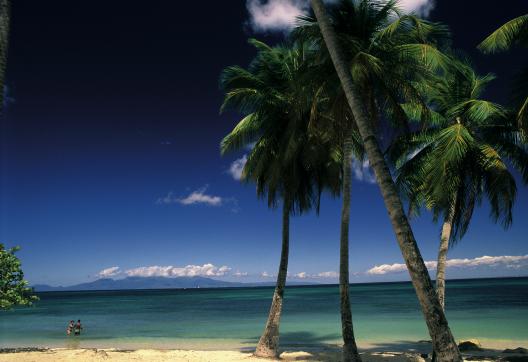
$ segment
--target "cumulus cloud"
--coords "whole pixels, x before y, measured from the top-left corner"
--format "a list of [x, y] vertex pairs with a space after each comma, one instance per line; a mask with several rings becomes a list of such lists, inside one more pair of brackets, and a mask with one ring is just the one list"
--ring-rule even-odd
[[352, 166], [352, 170], [354, 178], [360, 181], [362, 181], [373, 184], [376, 183], [375, 175], [374, 174], [372, 169], [370, 168], [369, 161], [367, 160], [360, 162], [356, 160], [353, 160]]
[[294, 274], [294, 277], [302, 279], [306, 279], [309, 275], [305, 272], [299, 272], [301, 273]]
[[197, 204], [203, 204], [211, 206], [221, 206], [224, 201], [222, 197], [218, 196], [210, 195], [206, 193], [208, 186], [206, 186], [192, 192], [184, 198], [176, 197], [172, 191], [167, 194], [167, 196], [158, 199], [156, 203], [159, 204], [171, 204], [178, 203], [185, 206]]
[[237, 277], [246, 277], [248, 276], [248, 272], [241, 272], [238, 270], [232, 274], [232, 276]]
[[[247, 0], [246, 5], [249, 15], [249, 23], [253, 31], [258, 32], [267, 32], [272, 31], [287, 32], [295, 26], [298, 17], [309, 13], [310, 5], [309, 0]], [[400, 8], [407, 13], [413, 12], [422, 16], [428, 16], [434, 5], [434, 0], [401, 0], [398, 4]], [[334, 0], [326, 0], [327, 3]]]
[[317, 274], [316, 276], [320, 278], [336, 278], [340, 275], [337, 272], [333, 271], [325, 271], [327, 272], [322, 272]]
[[[528, 255], [522, 255], [518, 256], [483, 256], [470, 259], [466, 258], [462, 259], [450, 259], [446, 262], [446, 266], [450, 268], [465, 268], [488, 267], [503, 267], [515, 269], [519, 269], [528, 265]], [[370, 275], [382, 275], [392, 273], [397, 273], [406, 271], [407, 269], [405, 264], [396, 263], [394, 264], [383, 264], [369, 269], [366, 273]], [[437, 261], [425, 261], [426, 267], [430, 270], [436, 269], [437, 265]]]
[[[218, 277], [229, 275], [232, 269], [226, 265], [218, 267], [211, 263], [207, 263], [202, 265], [189, 265], [182, 267], [170, 266], [160, 266], [156, 265], [150, 266], [145, 266], [124, 270], [117, 266], [112, 267], [101, 270], [97, 275], [100, 278], [106, 278], [120, 276], [127, 276], [150, 277], [156, 276], [167, 277], [191, 277], [195, 276]], [[238, 272], [232, 275], [238, 276], [247, 275], [247, 273], [242, 273]]]
[[120, 274], [120, 268], [118, 266], [114, 266], [102, 270], [96, 275], [100, 278], [107, 278], [111, 277], [116, 276], [119, 274]]
[[191, 277], [195, 276], [218, 277], [227, 275], [231, 268], [227, 266], [218, 267], [210, 263], [202, 265], [188, 265], [184, 267], [166, 266], [148, 266], [135, 268], [124, 271], [127, 276], [152, 277], [152, 276], [171, 277]]
[[310, 274], [306, 272], [301, 272], [291, 275], [287, 276], [295, 278], [300, 279], [334, 279], [338, 277], [339, 275], [337, 272], [333, 271], [327, 271], [318, 273], [312, 274]]
[[305, 0], [247, 0], [246, 5], [250, 16], [249, 23], [255, 32], [278, 31], [288, 31], [295, 26], [297, 17], [304, 15], [308, 12], [309, 6], [309, 2]]
[[261, 273], [260, 276], [264, 278], [272, 278], [275, 276], [265, 271]]
[[240, 180], [241, 178], [243, 169], [247, 161], [247, 156], [246, 154], [232, 162], [228, 170], [226, 171], [236, 180]]
[[398, 5], [404, 12], [409, 13], [413, 12], [421, 16], [426, 17], [429, 15], [430, 11], [434, 8], [435, 2], [432, 0], [399, 0]]

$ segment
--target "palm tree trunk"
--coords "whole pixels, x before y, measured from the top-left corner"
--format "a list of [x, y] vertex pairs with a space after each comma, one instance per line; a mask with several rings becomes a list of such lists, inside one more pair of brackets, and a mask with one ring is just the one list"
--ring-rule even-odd
[[349, 233], [351, 190], [351, 174], [352, 152], [352, 138], [348, 135], [344, 143], [343, 176], [343, 201], [341, 219], [340, 244], [340, 274], [339, 279], [341, 320], [342, 328], [342, 335], [344, 343], [343, 352], [343, 362], [352, 362], [361, 361], [357, 348], [353, 328], [349, 288]]
[[5, 82], [5, 77], [7, 62], [8, 42], [9, 36], [10, 14], [10, 7], [9, 0], [0, 0], [0, 118], [3, 113], [4, 102]]
[[452, 229], [452, 225], [454, 214], [454, 203], [446, 215], [442, 228], [438, 257], [437, 261], [436, 284], [436, 289], [439, 301], [441, 306], [444, 311], [445, 309], [445, 273], [447, 258], [447, 256]]
[[336, 35], [326, 14], [326, 10], [321, 0], [311, 0], [312, 6], [325, 41], [343, 88], [364, 144], [365, 150], [376, 177], [379, 186], [398, 242], [423, 312], [430, 336], [439, 361], [461, 362], [463, 360], [449, 328], [448, 324], [418, 247], [408, 220], [404, 212], [402, 203], [389, 170], [379, 146], [377, 139], [356, 90], [346, 62], [339, 48]]
[[279, 358], [279, 326], [283, 301], [284, 292], [286, 281], [288, 265], [289, 245], [289, 220], [291, 207], [291, 203], [285, 199], [283, 207], [282, 230], [282, 246], [279, 270], [277, 277], [276, 287], [274, 293], [267, 322], [263, 333], [259, 340], [254, 354], [259, 357], [274, 358]]

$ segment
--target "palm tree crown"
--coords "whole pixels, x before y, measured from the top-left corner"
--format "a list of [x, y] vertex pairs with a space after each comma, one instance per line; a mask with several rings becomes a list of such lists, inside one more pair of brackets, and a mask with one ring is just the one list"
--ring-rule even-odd
[[[481, 98], [484, 89], [495, 77], [491, 74], [479, 77], [469, 65], [456, 60], [454, 70], [437, 78], [434, 82], [423, 85], [422, 91], [427, 94], [430, 107], [425, 127], [402, 137], [392, 146], [389, 153], [396, 162], [398, 171], [397, 181], [403, 193], [409, 197], [412, 210], [417, 211], [422, 204], [432, 210], [435, 218], [453, 212], [453, 231], [450, 238], [452, 242], [460, 239], [467, 230], [475, 207], [485, 195], [491, 204], [491, 217], [506, 227], [512, 222], [512, 209], [516, 193], [516, 182], [508, 168], [509, 163], [519, 170], [524, 180], [528, 182], [528, 157], [524, 134], [518, 131], [508, 112], [499, 105]], [[417, 122], [424, 122], [424, 113], [419, 109], [408, 104], [403, 106], [409, 118]]]

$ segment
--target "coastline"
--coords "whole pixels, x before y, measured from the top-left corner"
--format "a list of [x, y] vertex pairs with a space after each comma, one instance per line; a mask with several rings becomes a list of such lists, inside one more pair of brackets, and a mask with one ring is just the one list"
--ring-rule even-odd
[[[257, 362], [269, 360], [253, 356], [253, 346], [247, 346], [236, 349], [207, 349], [207, 344], [194, 349], [156, 348], [122, 349], [116, 348], [46, 348], [36, 347], [14, 348], [0, 348], [0, 362], [67, 362], [73, 360], [81, 362], [96, 361], [126, 362], [130, 361], [147, 362], [161, 362], [176, 361], [197, 362], [216, 361], [220, 362], [237, 361]], [[364, 362], [423, 362], [430, 361], [430, 341], [411, 342], [406, 340], [399, 343], [364, 343], [360, 345], [360, 353]], [[528, 361], [528, 350], [521, 347], [528, 347], [528, 341], [496, 340], [471, 340], [477, 344], [482, 346], [480, 350], [463, 350], [464, 359], [474, 361]], [[321, 344], [313, 345], [308, 344], [295, 346], [283, 346], [280, 361], [340, 361], [341, 353], [341, 347], [336, 344]]]
[[[133, 361], [144, 362], [167, 362], [171, 361], [200, 362], [213, 361], [217, 362], [242, 361], [252, 362], [267, 361], [271, 359], [258, 358], [252, 355], [252, 350], [239, 351], [223, 350], [204, 351], [200, 350], [172, 350], [150, 349], [127, 350], [111, 349], [75, 349], [54, 348], [46, 349], [0, 350], [0, 362], [10, 362], [14, 361], [21, 362], [67, 362], [74, 360], [79, 362], [100, 361], [123, 362]], [[288, 349], [281, 353], [280, 361], [319, 361], [323, 362], [332, 361], [340, 361], [341, 353], [341, 348], [323, 348], [319, 347], [312, 349]], [[423, 362], [430, 361], [430, 357], [418, 352], [365, 351], [367, 352], [360, 352], [363, 362]], [[488, 349], [477, 352], [463, 352], [464, 360], [477, 361], [528, 361], [528, 354], [522, 353], [505, 353], [495, 350]]]

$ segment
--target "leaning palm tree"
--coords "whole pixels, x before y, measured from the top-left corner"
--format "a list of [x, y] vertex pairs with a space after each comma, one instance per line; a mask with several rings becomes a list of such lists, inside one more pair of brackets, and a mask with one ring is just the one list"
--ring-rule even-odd
[[[509, 21], [496, 30], [483, 41], [479, 44], [478, 48], [485, 53], [493, 53], [507, 50], [516, 45], [526, 47], [528, 47], [528, 14], [525, 14]], [[523, 128], [525, 132], [528, 132], [528, 94], [526, 90], [528, 89], [528, 67], [524, 67], [518, 77], [514, 86], [513, 97], [518, 109], [517, 114], [518, 123]]]
[[[405, 129], [405, 121], [404, 112], [397, 100], [404, 94], [406, 99], [420, 106], [426, 107], [413, 83], [429, 73], [422, 59], [408, 50], [417, 41], [422, 42], [421, 46], [429, 46], [428, 41], [446, 34], [446, 30], [440, 25], [427, 22], [410, 15], [400, 16], [395, 2], [380, 3], [368, 1], [340, 1], [331, 10], [331, 19], [346, 50], [345, 54], [352, 76], [367, 112], [369, 120], [376, 129], [381, 129], [379, 117], [380, 113], [389, 113], [395, 129]], [[331, 114], [344, 136], [343, 179], [343, 201], [340, 242], [340, 290], [342, 331], [344, 346], [343, 351], [345, 360], [359, 360], [353, 329], [349, 291], [349, 245], [350, 175], [352, 158], [363, 160], [364, 150], [351, 111], [330, 57], [328, 53], [317, 20], [311, 17], [303, 17], [292, 35], [296, 38], [305, 39], [315, 44], [321, 50], [312, 67], [309, 81], [318, 83], [332, 101]]]
[[318, 99], [311, 90], [307, 89], [301, 77], [309, 51], [306, 44], [299, 43], [288, 46], [279, 46], [272, 48], [261, 42], [250, 40], [260, 51], [247, 70], [240, 67], [230, 67], [225, 69], [221, 77], [221, 87], [226, 93], [222, 109], [231, 108], [238, 110], [245, 116], [232, 131], [222, 140], [221, 147], [222, 153], [241, 149], [249, 144], [253, 144], [242, 173], [242, 180], [256, 183], [258, 197], [267, 197], [269, 207], [275, 207], [282, 198], [283, 217], [282, 222], [282, 246], [280, 262], [276, 285], [267, 322], [255, 352], [256, 356], [276, 358], [279, 354], [279, 325], [287, 274], [289, 246], [289, 222], [290, 214], [306, 212], [315, 205], [318, 211], [320, 196], [323, 187], [329, 187], [335, 194], [339, 189], [339, 152], [336, 153], [330, 137], [322, 137], [321, 132], [309, 132], [311, 123], [318, 123]]
[[428, 125], [403, 136], [392, 146], [389, 153], [397, 165], [397, 184], [410, 201], [411, 211], [418, 211], [421, 206], [431, 209], [435, 220], [443, 218], [437, 263], [436, 288], [441, 307], [445, 306], [445, 273], [449, 246], [462, 239], [468, 228], [475, 208], [485, 196], [489, 200], [493, 221], [500, 221], [505, 228], [512, 222], [512, 210], [516, 193], [516, 182], [508, 169], [508, 165], [516, 166], [521, 173], [524, 180], [528, 182], [528, 154], [524, 134], [519, 132], [506, 111], [499, 105], [481, 98], [486, 86], [494, 79], [493, 75], [478, 76], [467, 63], [454, 60], [453, 70], [438, 77], [436, 81], [423, 85], [423, 92], [427, 94], [431, 110], [426, 121], [422, 110], [409, 105], [404, 106], [411, 121]]
[[8, 41], [9, 37], [10, 15], [10, 5], [9, 0], [0, 0], [0, 118], [2, 115], [4, 104], [5, 82], [5, 75], [7, 63]]
[[[365, 103], [361, 95], [360, 87], [355, 83], [345, 54], [342, 48], [342, 43], [338, 37], [328, 16], [322, 0], [310, 0], [327, 49], [335, 68], [361, 137], [367, 155], [376, 177], [377, 182], [380, 188], [400, 247], [420, 303], [432, 340], [434, 348], [440, 361], [461, 361], [462, 359], [443, 312], [406, 215], [399, 194], [381, 150], [379, 142]], [[435, 50], [431, 46], [420, 44], [399, 48], [405, 53], [422, 53], [424, 58], [431, 57], [431, 53], [424, 52], [424, 48]], [[385, 33], [389, 37], [391, 29], [398, 28], [400, 24], [396, 21], [393, 27], [388, 27]], [[368, 1], [363, 3], [379, 5], [379, 2]], [[353, 360], [350, 356], [345, 355], [345, 360]], [[360, 24], [356, 25], [361, 28]]]

